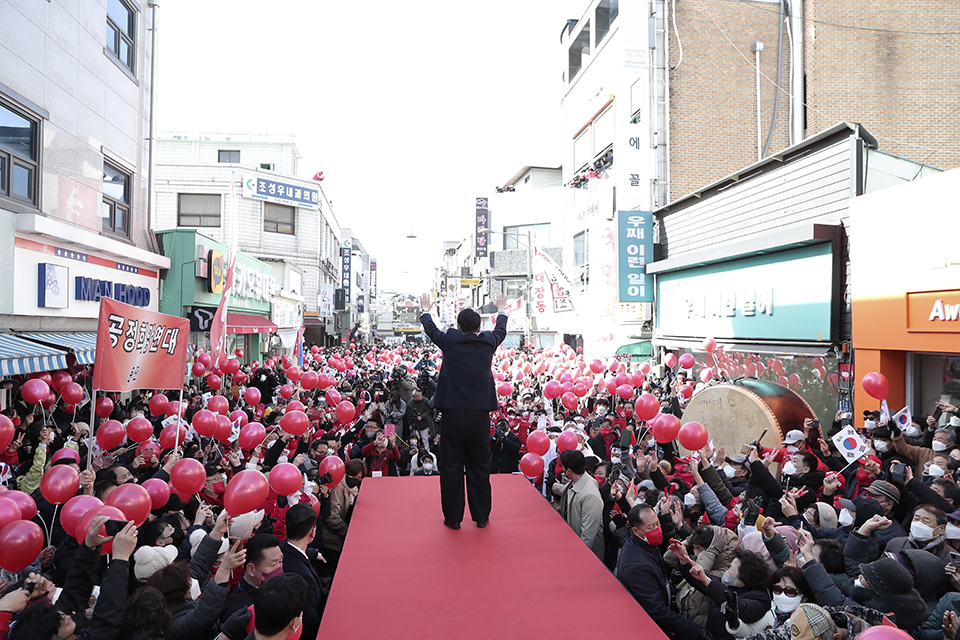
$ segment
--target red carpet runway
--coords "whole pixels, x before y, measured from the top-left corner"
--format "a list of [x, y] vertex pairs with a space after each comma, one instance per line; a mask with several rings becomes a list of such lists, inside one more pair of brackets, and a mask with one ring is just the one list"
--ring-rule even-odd
[[417, 639], [428, 638], [488, 640], [542, 638], [549, 640], [588, 638], [611, 632], [598, 626], [601, 620], [616, 620], [616, 628], [628, 637], [658, 640], [666, 638], [638, 604], [525, 478], [519, 475], [492, 475], [493, 507], [489, 526], [479, 530], [469, 517], [469, 509], [459, 532], [442, 525], [438, 477], [391, 477], [364, 479], [318, 636], [322, 640], [350, 638]]

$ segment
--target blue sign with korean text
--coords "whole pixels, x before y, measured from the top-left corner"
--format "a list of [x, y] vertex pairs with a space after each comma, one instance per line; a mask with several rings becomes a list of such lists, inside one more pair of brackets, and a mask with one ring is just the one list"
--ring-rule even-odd
[[316, 210], [320, 209], [320, 195], [319, 188], [313, 188], [295, 184], [287, 183], [275, 179], [258, 176], [246, 176], [243, 181], [243, 196], [249, 198], [272, 202], [285, 205]]
[[351, 300], [351, 254], [352, 246], [350, 240], [344, 240], [341, 252], [342, 262], [341, 287], [344, 292], [344, 303], [349, 304]]
[[646, 263], [653, 261], [653, 216], [651, 212], [639, 211], [618, 211], [619, 290], [619, 301], [623, 303], [642, 302], [652, 302], [654, 298], [653, 275], [646, 274]]

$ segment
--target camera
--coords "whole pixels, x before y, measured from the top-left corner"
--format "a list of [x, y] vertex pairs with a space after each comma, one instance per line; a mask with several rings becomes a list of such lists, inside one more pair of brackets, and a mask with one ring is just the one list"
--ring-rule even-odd
[[329, 484], [332, 480], [332, 476], [330, 472], [325, 473], [317, 479], [317, 484]]

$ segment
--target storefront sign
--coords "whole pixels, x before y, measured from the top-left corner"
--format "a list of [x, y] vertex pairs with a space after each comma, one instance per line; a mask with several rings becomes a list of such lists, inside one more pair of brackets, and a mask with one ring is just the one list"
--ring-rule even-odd
[[331, 317], [333, 314], [334, 284], [324, 283], [326, 284], [320, 284], [320, 289], [318, 299], [319, 313], [320, 317], [327, 318]]
[[69, 286], [69, 270], [66, 266], [44, 263], [38, 263], [38, 307], [49, 308], [68, 308], [69, 304], [68, 290]]
[[660, 275], [657, 279], [657, 331], [659, 335], [740, 339], [818, 340], [831, 340], [831, 306], [833, 295], [833, 258], [830, 244], [817, 245]]
[[98, 302], [103, 298], [111, 298], [124, 303], [139, 307], [146, 307], [150, 305], [151, 293], [148, 288], [79, 276], [77, 276], [75, 283], [75, 299], [79, 301], [87, 301]]
[[345, 304], [349, 304], [351, 300], [351, 271], [352, 267], [351, 260], [351, 253], [352, 249], [351, 240], [344, 240], [341, 252], [342, 262], [341, 285], [343, 292]]
[[489, 220], [488, 203], [488, 199], [484, 197], [477, 197], [476, 202], [475, 227], [475, 253], [477, 258], [487, 257], [488, 253], [489, 232], [484, 230], [490, 227]]
[[618, 241], [619, 263], [619, 302], [653, 302], [653, 275], [646, 275], [646, 263], [653, 260], [653, 217], [651, 212], [631, 211], [619, 211], [618, 215], [619, 223]]
[[320, 196], [319, 189], [301, 186], [259, 176], [246, 176], [243, 181], [243, 197], [272, 202], [290, 206], [319, 210], [320, 206]]
[[377, 295], [377, 261], [371, 258], [370, 262], [369, 285], [369, 292], [371, 301], [375, 300]]
[[222, 294], [226, 278], [226, 270], [224, 254], [218, 250], [210, 249], [207, 254], [207, 291], [214, 294]]
[[943, 332], [956, 333], [960, 332], [960, 290], [945, 290], [926, 292], [910, 292], [906, 293], [907, 301], [907, 330], [913, 332]]
[[245, 265], [238, 262], [235, 266], [233, 286], [230, 292], [231, 297], [248, 298], [255, 301], [270, 302], [271, 296], [275, 286], [275, 277], [270, 273], [266, 273], [254, 267]]
[[299, 327], [301, 323], [300, 308], [296, 302], [282, 300], [276, 297], [273, 300], [271, 311], [271, 320], [279, 327], [285, 328], [290, 327]]
[[193, 307], [189, 315], [190, 331], [204, 333], [209, 332], [214, 316], [216, 312], [216, 308], [208, 307]]

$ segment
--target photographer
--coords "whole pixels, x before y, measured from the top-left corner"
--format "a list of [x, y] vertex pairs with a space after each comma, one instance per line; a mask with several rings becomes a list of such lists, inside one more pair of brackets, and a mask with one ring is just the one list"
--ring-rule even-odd
[[491, 473], [513, 473], [518, 471], [519, 455], [521, 444], [518, 436], [511, 430], [507, 420], [500, 419], [491, 438]]
[[418, 389], [414, 391], [412, 399], [407, 405], [406, 417], [410, 432], [410, 437], [417, 435], [425, 447], [429, 449], [429, 443], [434, 441], [436, 433], [433, 411], [430, 401], [426, 399], [421, 391]]

